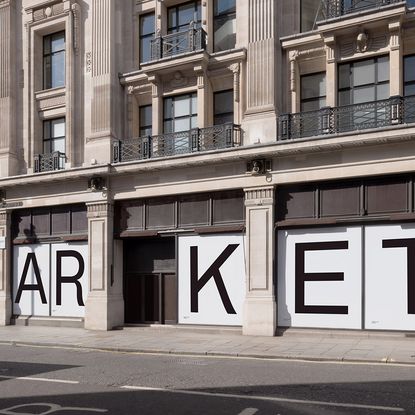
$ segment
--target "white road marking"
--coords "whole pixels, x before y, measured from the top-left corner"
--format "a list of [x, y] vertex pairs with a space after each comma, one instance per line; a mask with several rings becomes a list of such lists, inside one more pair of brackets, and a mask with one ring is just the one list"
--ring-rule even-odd
[[47, 403], [39, 403], [37, 402], [35, 403], [19, 405], [4, 409], [0, 410], [0, 414], [7, 415], [30, 415], [26, 412], [16, 412], [16, 409], [20, 409], [30, 407], [42, 407], [49, 408], [45, 411], [40, 413], [36, 411], [36, 414], [41, 415], [46, 415], [62, 411], [75, 411], [90, 412], [94, 412], [103, 413], [109, 411], [106, 409], [89, 408], [75, 407], [64, 407], [60, 405]]
[[246, 409], [242, 411], [239, 415], [253, 415], [257, 413], [258, 411], [258, 409], [254, 408], [246, 408]]
[[404, 412], [403, 408], [370, 405], [346, 403], [342, 403], [321, 401], [316, 401], [295, 399], [263, 396], [253, 396], [219, 393], [215, 393], [196, 391], [192, 391], [176, 389], [156, 388], [126, 385], [120, 387], [124, 389], [143, 391], [155, 391], [176, 394], [180, 394], [213, 397], [239, 399], [252, 400], [276, 402], [280, 402], [297, 404], [333, 407], [353, 408], [362, 409], [377, 410], [395, 412]]
[[56, 379], [45, 378], [33, 377], [27, 377], [23, 376], [21, 377], [0, 375], [0, 379], [19, 380], [37, 381], [44, 382], [58, 383], [69, 384], [78, 384], [81, 382], [77, 381], [68, 380]]

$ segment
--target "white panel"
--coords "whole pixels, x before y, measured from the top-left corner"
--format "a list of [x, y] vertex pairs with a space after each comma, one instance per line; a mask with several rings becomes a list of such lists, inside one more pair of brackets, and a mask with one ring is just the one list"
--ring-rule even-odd
[[[366, 248], [366, 271], [365, 294], [366, 298], [365, 309], [365, 325], [367, 329], [415, 330], [415, 314], [408, 314], [408, 255], [415, 256], [413, 250], [405, 247], [383, 247], [384, 241], [401, 240], [394, 243], [398, 245], [412, 243], [406, 240], [402, 243], [402, 239], [412, 239], [415, 244], [415, 224], [403, 224], [401, 225], [371, 226], [366, 228], [365, 242]], [[415, 278], [414, 274], [410, 272], [409, 278]], [[415, 301], [415, 291], [411, 297]]]
[[[283, 326], [361, 329], [361, 290], [362, 232], [360, 227], [349, 227], [351, 228], [315, 229], [282, 231], [278, 232], [278, 325]], [[301, 282], [296, 284], [296, 272], [300, 276], [302, 264], [296, 264], [296, 245], [298, 250], [303, 243], [342, 242], [343, 249], [326, 249], [313, 245], [304, 247], [304, 273], [342, 273], [340, 281], [304, 281], [304, 305], [321, 307], [334, 306], [341, 306], [348, 314], [335, 312], [323, 313], [318, 309], [303, 309], [296, 313], [295, 297], [302, 285]], [[315, 250], [309, 250], [313, 246]]]
[[[14, 246], [13, 250], [14, 254], [13, 263], [13, 313], [17, 315], [49, 316], [50, 281], [49, 264], [49, 245], [25, 245], [23, 246]], [[25, 285], [36, 285], [35, 289], [30, 290], [24, 289], [21, 293], [20, 299], [17, 298], [18, 290], [21, 283]], [[43, 287], [46, 303], [42, 300], [40, 292], [41, 287]], [[37, 265], [39, 282], [37, 281], [35, 273], [36, 263]], [[25, 264], [27, 272], [25, 272]]]
[[[245, 268], [244, 245], [244, 236], [237, 234], [194, 236], [179, 236], [178, 270], [179, 292], [179, 323], [184, 324], [241, 325], [242, 325], [242, 308], [245, 295]], [[198, 272], [195, 279], [200, 282], [202, 278], [210, 277], [203, 287], [193, 286], [201, 289], [197, 293], [198, 306], [197, 311], [192, 312], [191, 301], [191, 251], [194, 255], [197, 249], [197, 263], [193, 260], [194, 269]], [[226, 259], [216, 270], [217, 280], [222, 279], [233, 310], [237, 314], [231, 314], [229, 306], [227, 311], [221, 298], [218, 288], [212, 275], [215, 271], [205, 274], [208, 269], [222, 255]]]
[[[51, 251], [52, 287], [52, 296], [51, 300], [52, 306], [52, 316], [81, 317], [85, 316], [85, 305], [88, 293], [88, 242], [80, 243], [67, 243], [53, 244]], [[59, 260], [61, 264], [60, 269], [61, 278], [57, 278]], [[61, 292], [60, 305], [57, 303], [59, 299], [57, 293], [60, 287]]]

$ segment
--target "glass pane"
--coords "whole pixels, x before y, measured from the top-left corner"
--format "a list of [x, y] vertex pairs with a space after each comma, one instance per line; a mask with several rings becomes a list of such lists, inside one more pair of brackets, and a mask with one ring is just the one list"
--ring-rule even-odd
[[192, 94], [191, 97], [191, 114], [197, 114], [197, 94]]
[[174, 132], [185, 131], [190, 130], [191, 127], [189, 118], [185, 118], [181, 119], [178, 119], [174, 120]]
[[44, 81], [43, 79], [44, 84], [43, 85], [44, 89], [48, 89], [51, 88], [52, 83], [51, 76], [51, 56], [46, 56], [43, 61]]
[[376, 99], [379, 100], [388, 99], [390, 95], [389, 83], [385, 83], [377, 86], [377, 95]]
[[52, 66], [51, 70], [52, 74], [52, 81], [51, 86], [52, 88], [64, 86], [65, 84], [65, 52], [60, 52], [53, 55], [52, 56]]
[[140, 62], [142, 63], [151, 61], [151, 42], [152, 38], [150, 35], [149, 37], [145, 37], [140, 39]]
[[339, 65], [339, 88], [341, 89], [350, 87], [350, 64], [341, 64], [343, 65]]
[[415, 81], [415, 55], [411, 56], [406, 56], [404, 59], [404, 81], [406, 82], [411, 81]]
[[65, 138], [60, 138], [62, 139], [55, 139], [51, 141], [52, 146], [51, 151], [53, 152], [58, 151], [64, 153], [65, 153]]
[[145, 35], [154, 34], [155, 32], [155, 17], [153, 13], [149, 14], [143, 15], [140, 18], [140, 36]]
[[173, 100], [174, 110], [174, 117], [179, 117], [183, 116], [190, 115], [190, 100], [188, 96], [184, 96], [182, 97], [176, 97], [174, 101]]
[[140, 128], [139, 135], [140, 137], [147, 136], [151, 136], [152, 134], [152, 127], [143, 127], [145, 128]]
[[173, 126], [172, 128], [173, 123], [170, 119], [169, 121], [165, 121], [164, 124], [164, 128], [163, 126], [164, 130], [163, 128], [164, 133], [169, 133], [173, 132]]
[[326, 106], [326, 99], [324, 98], [320, 98], [316, 99], [304, 102], [301, 103], [301, 111], [311, 111], [318, 110]]
[[214, 22], [214, 52], [232, 49], [236, 46], [236, 17], [226, 17], [224, 18], [216, 18]]
[[359, 62], [355, 62], [352, 67], [352, 71], [353, 85], [356, 86], [370, 84], [375, 82], [375, 66], [374, 59], [370, 59], [363, 61]]
[[415, 0], [407, 0], [406, 3], [408, 7], [415, 7]]
[[229, 91], [218, 92], [214, 94], [214, 112], [215, 116], [220, 114], [227, 113], [233, 113], [233, 90], [229, 90]]
[[152, 125], [152, 106], [150, 105], [146, 105], [148, 106], [144, 106], [140, 107], [139, 111], [140, 113], [140, 124], [142, 127], [145, 126]]
[[198, 123], [197, 116], [193, 116], [192, 118], [191, 116], [191, 128], [196, 128], [198, 127]]
[[358, 88], [353, 89], [353, 104], [375, 101], [375, 88], [372, 84], [371, 86], [367, 86]]
[[177, 16], [176, 12], [176, 8], [172, 8], [168, 10], [168, 27], [171, 28], [177, 26], [177, 21], [176, 16]]
[[172, 118], [172, 98], [165, 98], [164, 103], [164, 119], [168, 119]]
[[64, 137], [65, 135], [65, 120], [63, 119], [58, 119], [56, 120], [52, 120], [52, 137]]
[[56, 34], [52, 36], [51, 47], [51, 49], [53, 53], [55, 52], [64, 51], [65, 49], [65, 35], [62, 31], [62, 33]]
[[385, 81], [389, 81], [389, 72], [390, 68], [389, 63], [389, 58], [387, 57], [382, 57], [378, 59], [378, 77], [377, 81], [380, 82]]
[[214, 12], [215, 16], [219, 15], [220, 14], [225, 14], [232, 13], [236, 11], [236, 0], [215, 0], [214, 8]]
[[178, 8], [178, 25], [181, 26], [189, 24], [192, 21], [196, 22], [197, 18], [197, 16], [195, 16], [195, 7], [194, 3], [190, 3], [190, 4], [183, 5]]
[[415, 95], [415, 84], [410, 84], [412, 85], [406, 85], [404, 89], [404, 95], [406, 96]]
[[51, 151], [51, 147], [50, 149], [51, 144], [50, 140], [45, 140], [43, 143], [43, 153], [46, 154], [50, 153]]
[[[197, 1], [196, 4], [196, 22], [200, 22], [201, 20], [201, 5], [200, 1]], [[198, 24], [197, 27], [200, 27]]]
[[313, 30], [315, 21], [318, 21], [320, 16], [318, 14], [320, 7], [321, 0], [301, 0], [301, 31], [304, 32], [308, 31]]
[[43, 39], [43, 53], [44, 55], [52, 53], [51, 52], [51, 36], [45, 36]]
[[43, 138], [45, 139], [49, 139], [50, 137], [50, 121], [44, 121], [43, 124]]
[[346, 90], [348, 91], [340, 91], [339, 94], [339, 105], [342, 106], [351, 104], [350, 99], [350, 90]]
[[326, 73], [317, 73], [319, 74], [307, 75], [301, 77], [301, 100], [305, 99], [319, 97], [326, 95]]

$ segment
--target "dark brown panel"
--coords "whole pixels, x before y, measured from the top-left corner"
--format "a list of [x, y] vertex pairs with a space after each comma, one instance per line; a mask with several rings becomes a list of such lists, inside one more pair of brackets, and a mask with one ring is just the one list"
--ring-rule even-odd
[[177, 323], [178, 316], [177, 315], [177, 279], [175, 274], [164, 274], [163, 277], [164, 282], [163, 291], [163, 304], [164, 318], [164, 322], [168, 324], [173, 324]]
[[69, 234], [70, 232], [70, 212], [66, 206], [61, 208], [53, 208], [51, 214], [52, 229], [51, 232], [52, 235]]
[[23, 210], [13, 213], [13, 221], [14, 235], [17, 235], [17, 237], [25, 237], [27, 238], [32, 236], [31, 221], [31, 211], [27, 210]]
[[33, 232], [33, 236], [38, 237], [36, 236], [45, 235], [50, 235], [50, 214], [49, 210], [39, 209], [40, 210], [35, 209], [37, 210], [33, 210], [32, 216]]
[[369, 182], [367, 185], [367, 214], [369, 215], [382, 213], [403, 212], [408, 212], [408, 189], [407, 182], [404, 178], [399, 181], [391, 182], [387, 183], [386, 181]]
[[320, 214], [322, 217], [343, 216], [359, 216], [360, 212], [360, 188], [359, 184], [350, 183], [346, 185], [340, 185], [336, 187], [321, 187], [320, 192]]
[[72, 227], [71, 232], [74, 233], [83, 233], [88, 232], [88, 223], [86, 207], [84, 206], [75, 206], [71, 208], [72, 220]]
[[121, 215], [121, 223], [120, 221], [121, 230], [144, 229], [144, 203], [141, 201], [136, 201], [133, 203], [128, 203], [122, 206], [120, 213]]
[[244, 222], [244, 197], [242, 192], [238, 191], [234, 191], [230, 192], [225, 192], [213, 195], [213, 221], [212, 221], [214, 225], [226, 223], [233, 223]]
[[278, 220], [306, 218], [311, 218], [315, 217], [315, 192], [314, 187], [295, 187], [291, 188], [281, 189], [277, 194], [277, 214]]
[[171, 229], [175, 227], [175, 205], [174, 200], [164, 198], [160, 199], [149, 200], [147, 206], [147, 229]]
[[209, 197], [206, 195], [194, 195], [183, 197], [179, 202], [179, 227], [184, 227], [205, 225], [209, 225]]

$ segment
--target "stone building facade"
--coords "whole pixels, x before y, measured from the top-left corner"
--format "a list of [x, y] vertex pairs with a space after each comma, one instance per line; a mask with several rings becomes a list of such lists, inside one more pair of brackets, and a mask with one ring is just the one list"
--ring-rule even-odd
[[106, 330], [127, 324], [160, 324], [237, 326], [247, 335], [275, 335], [278, 328], [307, 327], [354, 329], [415, 330], [415, 165], [415, 1], [379, 0], [0, 0], [0, 324], [77, 324], [89, 329]]

